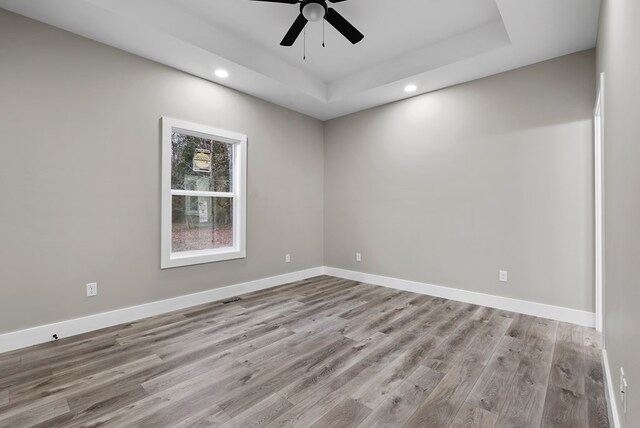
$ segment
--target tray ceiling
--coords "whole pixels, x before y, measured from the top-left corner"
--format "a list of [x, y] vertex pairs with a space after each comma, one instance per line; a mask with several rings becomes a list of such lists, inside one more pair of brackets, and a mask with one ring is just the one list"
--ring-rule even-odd
[[[331, 118], [548, 59], [595, 47], [600, 0], [351, 0], [331, 5], [365, 34], [365, 40], [353, 46], [328, 24], [325, 28], [326, 48], [322, 47], [322, 22], [308, 23], [306, 34], [306, 60], [303, 60], [303, 36], [289, 49], [278, 44], [298, 13], [298, 5], [235, 0], [0, 0], [1, 7], [259, 97], [323, 120]], [[219, 79], [212, 71], [222, 67], [230, 72], [228, 79]], [[409, 96], [402, 90], [408, 84], [415, 84], [419, 90]]]

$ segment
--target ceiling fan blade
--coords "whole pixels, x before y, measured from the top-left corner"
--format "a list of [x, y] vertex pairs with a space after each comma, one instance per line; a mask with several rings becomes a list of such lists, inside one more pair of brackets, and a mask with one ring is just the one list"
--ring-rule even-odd
[[283, 39], [280, 44], [283, 46], [292, 46], [308, 22], [306, 18], [300, 13], [299, 15], [292, 25]]
[[347, 0], [327, 0], [332, 3], [337, 3], [342, 2]]
[[253, 1], [272, 2], [281, 3], [294, 4], [299, 3], [299, 0], [250, 0]]
[[325, 16], [326, 21], [328, 22], [337, 30], [344, 36], [353, 44], [356, 44], [364, 38], [364, 35], [361, 33], [352, 25], [341, 15], [332, 8], [329, 8]]

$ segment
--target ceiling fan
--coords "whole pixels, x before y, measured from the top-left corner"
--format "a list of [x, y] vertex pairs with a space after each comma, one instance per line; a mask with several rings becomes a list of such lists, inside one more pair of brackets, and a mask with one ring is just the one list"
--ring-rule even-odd
[[[324, 19], [353, 44], [360, 42], [365, 36], [360, 32], [341, 15], [332, 8], [328, 7], [326, 0], [252, 0], [257, 1], [280, 3], [293, 4], [300, 3], [300, 13], [284, 37], [280, 44], [283, 46], [292, 46], [305, 27], [308, 21], [317, 21]], [[337, 3], [347, 0], [329, 0], [330, 3]]]

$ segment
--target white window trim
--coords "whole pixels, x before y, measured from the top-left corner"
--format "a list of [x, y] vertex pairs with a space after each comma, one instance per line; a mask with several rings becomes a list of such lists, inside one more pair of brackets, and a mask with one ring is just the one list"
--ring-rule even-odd
[[[237, 259], [246, 257], [246, 209], [247, 153], [247, 136], [234, 132], [167, 117], [162, 117], [162, 146], [161, 221], [161, 269]], [[206, 192], [175, 190], [171, 190], [171, 162], [172, 154], [171, 135], [173, 130], [190, 135], [213, 139], [217, 141], [234, 144], [233, 192]], [[172, 195], [220, 197], [226, 197], [233, 198], [233, 221], [234, 247], [171, 253], [172, 237]]]

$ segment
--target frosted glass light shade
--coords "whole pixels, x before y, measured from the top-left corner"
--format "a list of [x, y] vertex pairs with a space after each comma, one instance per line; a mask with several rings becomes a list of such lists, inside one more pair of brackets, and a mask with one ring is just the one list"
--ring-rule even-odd
[[325, 8], [320, 3], [311, 2], [304, 7], [302, 11], [304, 17], [309, 21], [315, 22], [320, 20], [324, 18], [325, 12]]

